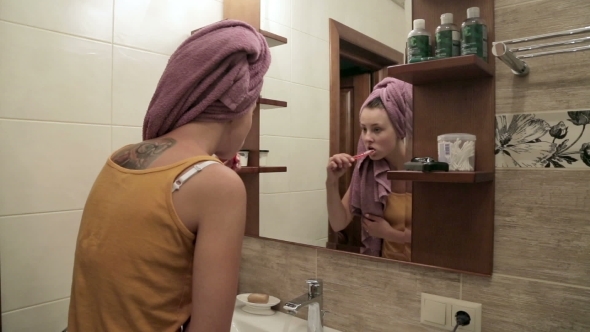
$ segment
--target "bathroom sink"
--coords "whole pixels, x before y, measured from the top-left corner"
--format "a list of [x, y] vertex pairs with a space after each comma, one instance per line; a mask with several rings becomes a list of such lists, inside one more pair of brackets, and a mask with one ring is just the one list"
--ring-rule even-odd
[[[245, 312], [241, 309], [242, 305], [237, 302], [233, 314], [231, 332], [307, 332], [307, 321], [281, 312], [275, 312], [275, 314], [270, 316], [256, 315]], [[324, 332], [341, 332], [341, 331], [326, 327], [323, 328]], [[287, 329], [284, 328], [287, 324]]]

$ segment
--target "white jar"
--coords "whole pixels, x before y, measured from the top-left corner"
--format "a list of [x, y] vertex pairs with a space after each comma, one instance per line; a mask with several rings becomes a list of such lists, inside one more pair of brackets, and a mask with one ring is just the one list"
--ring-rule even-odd
[[259, 165], [262, 166], [267, 166], [267, 159], [269, 151], [270, 150], [259, 150], [260, 159], [259, 160]]
[[475, 150], [476, 136], [471, 134], [463, 133], [451, 133], [447, 134], [444, 134], [437, 137], [438, 143], [438, 161], [449, 163], [449, 171], [468, 171], [473, 172], [475, 165]]
[[241, 150], [237, 153], [239, 154], [240, 162], [240, 166], [245, 167], [249, 164], [248, 163], [249, 150]]

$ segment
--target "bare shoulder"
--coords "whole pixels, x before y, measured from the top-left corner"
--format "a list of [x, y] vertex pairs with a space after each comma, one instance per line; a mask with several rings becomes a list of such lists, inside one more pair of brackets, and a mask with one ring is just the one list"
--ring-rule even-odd
[[[213, 164], [203, 169], [198, 175], [194, 176], [183, 185], [184, 193], [186, 198], [185, 202], [192, 202], [193, 209], [198, 215], [197, 219], [210, 214], [223, 214], [225, 209], [236, 209], [246, 205], [246, 190], [243, 181], [236, 172], [221, 164]], [[179, 193], [183, 193], [183, 189]]]

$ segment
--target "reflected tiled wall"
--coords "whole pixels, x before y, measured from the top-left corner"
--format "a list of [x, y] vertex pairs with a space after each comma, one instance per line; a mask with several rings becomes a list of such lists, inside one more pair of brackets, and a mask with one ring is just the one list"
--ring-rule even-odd
[[[326, 315], [326, 325], [348, 332], [396, 331], [411, 332], [439, 331], [419, 324], [420, 312], [420, 293], [424, 292], [483, 303], [483, 332], [511, 332], [590, 331], [590, 201], [590, 170], [578, 150], [589, 140], [587, 130], [569, 152], [578, 161], [570, 166], [565, 160], [565, 168], [523, 167], [505, 168], [497, 166], [496, 181], [494, 276], [479, 277], [404, 265], [393, 262], [380, 262], [345, 254], [258, 239], [247, 239], [244, 246], [240, 291], [268, 292], [286, 301], [305, 292], [305, 278], [317, 276], [325, 280], [325, 307], [332, 312]], [[516, 78], [503, 63], [496, 61], [496, 108], [498, 116], [532, 115], [552, 126], [562, 121], [569, 126], [567, 138], [570, 146], [580, 135], [582, 128], [569, 121], [568, 111], [590, 110], [588, 92], [590, 85], [590, 52], [527, 59], [531, 67], [531, 74], [525, 78]], [[590, 2], [583, 0], [496, 0], [496, 37], [500, 40], [546, 33], [586, 26], [590, 15]], [[544, 133], [541, 140], [554, 140], [549, 133]]]
[[350, 1], [334, 0], [262, 0], [261, 12], [262, 28], [288, 38], [288, 44], [271, 48], [273, 62], [266, 78], [262, 93], [263, 97], [288, 101], [287, 109], [261, 110], [261, 149], [269, 149], [268, 164], [288, 166], [288, 173], [261, 173], [260, 222], [260, 236], [314, 245], [326, 245], [328, 232], [327, 210], [325, 204], [325, 168], [329, 155], [329, 67], [328, 18], [332, 18], [402, 52], [405, 45], [405, 11], [391, 0]]
[[75, 243], [83, 205], [92, 184], [110, 152], [126, 144], [141, 140], [141, 127], [146, 109], [169, 56], [191, 31], [222, 18], [222, 2], [215, 0], [184, 1], [62, 0], [57, 7], [54, 2], [38, 0], [0, 0], [0, 139], [3, 143], [0, 152], [0, 233], [2, 308], [3, 332], [60, 331], [66, 326]]

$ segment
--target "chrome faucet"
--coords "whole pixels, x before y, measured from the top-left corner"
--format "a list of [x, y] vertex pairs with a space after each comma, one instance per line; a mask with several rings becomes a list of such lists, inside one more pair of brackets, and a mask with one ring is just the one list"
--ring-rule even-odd
[[[306, 281], [308, 289], [307, 293], [300, 296], [290, 301], [286, 302], [283, 307], [289, 314], [293, 315], [297, 314], [298, 310], [313, 303], [318, 303], [320, 311], [319, 313], [320, 317], [320, 326], [316, 327], [316, 332], [323, 332], [323, 318], [324, 314], [323, 305], [323, 279], [309, 279]], [[308, 329], [308, 332], [313, 332]], [[309, 311], [308, 316], [309, 318]]]

